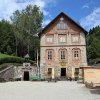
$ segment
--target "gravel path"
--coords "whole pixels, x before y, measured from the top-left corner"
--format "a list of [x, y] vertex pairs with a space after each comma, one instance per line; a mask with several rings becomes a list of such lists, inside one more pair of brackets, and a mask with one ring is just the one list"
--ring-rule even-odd
[[96, 92], [92, 92], [95, 90], [90, 90], [86, 88], [85, 88], [84, 84], [77, 84], [77, 82], [61, 81], [56, 83], [40, 82], [26, 82], [23, 81], [19, 82], [14, 82], [0, 83], [0, 100], [100, 100], [100, 94], [95, 91]]

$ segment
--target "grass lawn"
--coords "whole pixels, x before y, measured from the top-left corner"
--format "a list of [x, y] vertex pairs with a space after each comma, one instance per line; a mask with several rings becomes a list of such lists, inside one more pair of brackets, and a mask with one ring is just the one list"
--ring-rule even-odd
[[[12, 56], [0, 53], [0, 70], [7, 68], [9, 65], [20, 65], [21, 63], [21, 65], [25, 62], [26, 62], [25, 58], [18, 57], [16, 56]], [[32, 63], [30, 64], [33, 65], [35, 64], [35, 61], [29, 60], [28, 62]]]
[[12, 56], [0, 53], [0, 58], [12, 57], [14, 56]]
[[[0, 71], [6, 68], [10, 65], [12, 65], [12, 63], [2, 63], [4, 64], [0, 64]], [[5, 54], [0, 53], [0, 60], [7, 58], [13, 57], [15, 56], [12, 56]]]

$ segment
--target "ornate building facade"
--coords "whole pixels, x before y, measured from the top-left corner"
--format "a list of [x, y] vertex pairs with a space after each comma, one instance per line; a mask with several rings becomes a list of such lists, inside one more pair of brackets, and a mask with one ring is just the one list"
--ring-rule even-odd
[[75, 78], [76, 74], [77, 76], [79, 72], [79, 68], [83, 66], [87, 66], [86, 46], [86, 43], [85, 38], [87, 34], [87, 31], [78, 24], [68, 16], [62, 12], [53, 20], [43, 29], [41, 33], [39, 33], [40, 39], [40, 66], [41, 78], [47, 79], [46, 78], [48, 77], [48, 73], [49, 75], [50, 73], [52, 78], [58, 77], [59, 78], [64, 77], [68, 77]]

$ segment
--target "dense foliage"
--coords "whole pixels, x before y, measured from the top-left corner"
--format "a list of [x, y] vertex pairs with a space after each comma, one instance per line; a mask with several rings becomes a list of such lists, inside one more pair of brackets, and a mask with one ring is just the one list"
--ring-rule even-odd
[[23, 57], [28, 53], [31, 59], [34, 60], [36, 59], [36, 52], [38, 48], [39, 50], [39, 39], [37, 35], [37, 32], [38, 34], [41, 30], [42, 26], [43, 13], [39, 10], [41, 9], [35, 5], [34, 6], [30, 5], [29, 4], [26, 8], [21, 11], [18, 10], [14, 12], [12, 16], [11, 17], [11, 22], [10, 22], [3, 20], [0, 22], [0, 52], [3, 53], [11, 55], [15, 55], [21, 57]]
[[[10, 56], [5, 54], [0, 54], [0, 65], [6, 63], [17, 63], [21, 64], [27, 61], [25, 60], [27, 59], [23, 58], [14, 56]], [[33, 64], [36, 63], [31, 60], [28, 60], [28, 62], [31, 62], [29, 63]]]
[[[0, 21], [0, 52], [6, 54], [13, 55], [11, 56], [15, 55], [21, 57], [23, 57], [28, 53], [33, 61], [34, 60], [36, 59], [36, 52], [38, 48], [39, 50], [39, 39], [37, 35], [37, 33], [39, 33], [41, 31], [42, 27], [43, 14], [40, 9], [40, 8], [35, 5], [33, 7], [32, 5], [28, 5], [24, 10], [20, 11], [19, 10], [15, 11], [11, 17], [11, 22], [9, 22], [5, 20]], [[88, 35], [87, 36], [86, 41], [87, 39], [87, 55], [89, 64], [92, 64], [98, 61], [100, 61], [100, 26], [98, 26], [90, 30]], [[9, 57], [7, 58], [0, 58], [1, 64], [4, 59], [5, 63], [7, 62], [11, 62], [10, 60], [12, 59], [12, 61], [16, 59], [16, 63], [18, 61], [19, 63], [19, 58], [12, 58], [11, 57], [9, 61]], [[23, 60], [20, 59], [21, 63]]]
[[87, 37], [87, 55], [89, 64], [93, 64], [99, 61], [100, 61], [100, 26], [98, 26], [94, 28], [89, 31], [89, 35]]
[[8, 21], [2, 20], [0, 23], [0, 50], [2, 53], [13, 54], [14, 53], [15, 43], [14, 35], [12, 30], [12, 26]]

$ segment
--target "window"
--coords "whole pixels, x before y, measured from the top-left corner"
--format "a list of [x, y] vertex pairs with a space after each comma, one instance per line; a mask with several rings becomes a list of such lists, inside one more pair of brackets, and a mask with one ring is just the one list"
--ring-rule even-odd
[[59, 43], [65, 43], [66, 41], [66, 35], [62, 34], [60, 34], [59, 37]]
[[77, 76], [79, 73], [79, 68], [75, 68], [75, 75]]
[[59, 37], [59, 39], [60, 43], [64, 43], [66, 41], [65, 37]]
[[57, 28], [62, 30], [67, 29], [67, 24], [63, 23], [62, 25], [62, 23], [58, 23], [57, 26]]
[[65, 59], [65, 51], [61, 51], [60, 57], [61, 55], [60, 59], [61, 57], [61, 60]]
[[52, 60], [52, 51], [48, 51], [48, 60]]
[[78, 60], [79, 58], [79, 51], [77, 50], [74, 51], [74, 56], [75, 60]]
[[52, 43], [53, 41], [53, 36], [47, 36], [47, 41], [48, 43]]
[[52, 68], [48, 68], [48, 73], [49, 75], [52, 74]]
[[81, 50], [78, 48], [73, 48], [72, 51], [72, 56], [73, 54], [72, 60], [78, 62], [76, 61], [80, 62], [81, 60]]
[[72, 42], [74, 43], [78, 43], [79, 41], [79, 35], [72, 35]]

